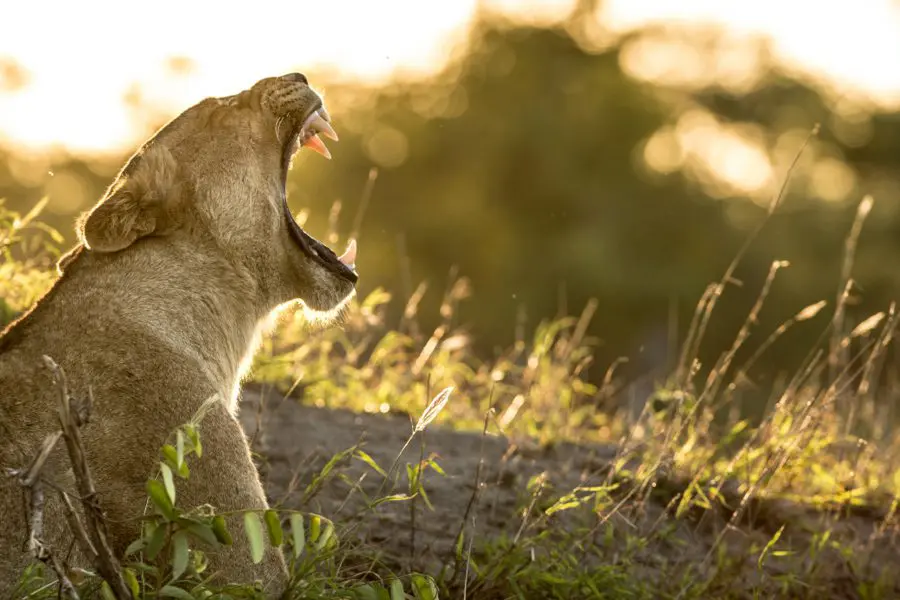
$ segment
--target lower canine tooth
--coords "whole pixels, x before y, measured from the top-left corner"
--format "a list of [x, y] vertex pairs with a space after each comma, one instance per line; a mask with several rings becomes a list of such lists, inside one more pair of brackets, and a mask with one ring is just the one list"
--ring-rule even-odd
[[344, 253], [340, 256], [338, 260], [352, 269], [355, 269], [355, 264], [357, 252], [357, 244], [355, 239], [350, 239], [347, 248]]

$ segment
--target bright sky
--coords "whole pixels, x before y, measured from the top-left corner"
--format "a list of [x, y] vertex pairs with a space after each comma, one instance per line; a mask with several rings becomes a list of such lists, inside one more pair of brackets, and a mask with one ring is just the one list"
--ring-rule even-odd
[[605, 16], [618, 28], [671, 21], [704, 22], [720, 24], [737, 33], [752, 33], [769, 35], [779, 58], [797, 69], [831, 79], [840, 86], [857, 89], [874, 96], [883, 103], [900, 104], [900, 72], [893, 57], [900, 57], [900, 4], [895, 0], [676, 0], [612, 0], [603, 3]]
[[[543, 19], [564, 16], [572, 0], [343, 0], [278, 2], [259, 0], [243, 3], [160, 0], [140, 7], [123, 1], [83, 0], [69, 3], [36, 0], [5, 5], [0, 26], [0, 63], [9, 58], [26, 69], [30, 77], [21, 91], [0, 93], [0, 142], [11, 142], [37, 150], [56, 145], [75, 151], [107, 151], [135, 145], [133, 119], [122, 99], [136, 82], [141, 85], [145, 100], [165, 114], [174, 114], [206, 96], [233, 94], [260, 78], [296, 69], [330, 67], [348, 76], [375, 80], [394, 74], [424, 74], [441, 66], [449, 45], [460, 39], [480, 3], [531, 18]], [[892, 0], [833, 0], [826, 2], [795, 0], [601, 0], [604, 21], [620, 30], [654, 21], [714, 22], [739, 31], [771, 35], [777, 52], [788, 64], [887, 101], [900, 102], [900, 71], [886, 57], [900, 57], [900, 17]], [[175, 75], [165, 64], [173, 57], [188, 57], [195, 67], [189, 74]]]

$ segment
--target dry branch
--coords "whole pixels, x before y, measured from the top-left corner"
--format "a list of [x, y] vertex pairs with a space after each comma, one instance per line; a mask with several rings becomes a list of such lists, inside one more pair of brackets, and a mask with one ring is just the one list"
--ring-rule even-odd
[[[72, 406], [64, 371], [49, 357], [44, 355], [44, 362], [53, 373], [59, 392], [59, 420], [75, 478], [77, 490], [82, 503], [87, 524], [86, 529], [91, 545], [83, 543], [89, 539], [82, 537], [85, 530], [78, 526], [73, 529], [85, 555], [93, 558], [97, 571], [110, 586], [116, 597], [123, 600], [133, 597], [123, 578], [119, 563], [112, 551], [108, 541], [105, 517], [97, 499], [97, 495], [87, 462], [79, 428], [88, 421], [93, 398], [89, 391], [87, 401], [76, 407]], [[67, 511], [67, 517], [71, 525], [77, 518], [73, 511]], [[67, 509], [73, 508], [67, 501]]]
[[17, 479], [19, 483], [27, 492], [27, 498], [29, 517], [29, 528], [28, 549], [36, 559], [49, 566], [57, 576], [60, 587], [61, 596], [70, 600], [79, 600], [79, 596], [66, 574], [67, 570], [52, 551], [51, 547], [43, 541], [44, 493], [44, 482], [40, 476], [40, 472], [53, 449], [62, 435], [60, 431], [47, 436], [42, 444], [41, 449], [27, 469], [11, 469], [7, 471], [8, 475]]

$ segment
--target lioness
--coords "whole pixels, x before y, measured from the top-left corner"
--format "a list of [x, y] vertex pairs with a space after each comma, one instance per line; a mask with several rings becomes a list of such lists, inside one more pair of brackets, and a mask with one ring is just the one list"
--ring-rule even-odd
[[[0, 338], [0, 598], [5, 598], [31, 556], [25, 551], [29, 530], [24, 491], [5, 469], [27, 467], [47, 435], [58, 430], [58, 390], [42, 355], [49, 355], [65, 372], [73, 398], [94, 397], [91, 419], [81, 430], [100, 503], [107, 515], [111, 546], [120, 556], [139, 533], [139, 518], [146, 508], [145, 482], [158, 470], [161, 446], [176, 427], [189, 421], [208, 397], [220, 397], [199, 424], [204, 458], [192, 461], [189, 481], [179, 483], [177, 503], [184, 509], [210, 503], [218, 512], [267, 507], [267, 501], [236, 414], [241, 374], [250, 360], [261, 323], [280, 305], [299, 300], [320, 318], [336, 313], [354, 295], [356, 245], [352, 241], [341, 258], [302, 230], [287, 208], [285, 180], [294, 153], [303, 145], [329, 156], [318, 134], [337, 139], [321, 100], [301, 73], [264, 79], [237, 95], [203, 100], [164, 126], [127, 162], [102, 199], [78, 222], [79, 244], [58, 264], [62, 276], [32, 310], [7, 328]], [[229, 521], [235, 545], [210, 554], [210, 570], [231, 581], [262, 581], [271, 595], [279, 594], [288, 580], [284, 557], [269, 549], [260, 565], [253, 565], [238, 516]], [[57, 493], [47, 487], [43, 538], [61, 558], [67, 556], [72, 540]], [[61, 442], [43, 469], [43, 478], [74, 494], [73, 473]]]

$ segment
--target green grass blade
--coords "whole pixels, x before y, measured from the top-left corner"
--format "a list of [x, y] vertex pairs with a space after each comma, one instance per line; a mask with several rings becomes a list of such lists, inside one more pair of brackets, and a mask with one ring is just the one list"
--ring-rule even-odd
[[245, 530], [251, 550], [251, 556], [254, 564], [259, 564], [263, 558], [264, 550], [264, 540], [261, 522], [258, 514], [254, 512], [248, 512], [244, 514], [244, 526]]

